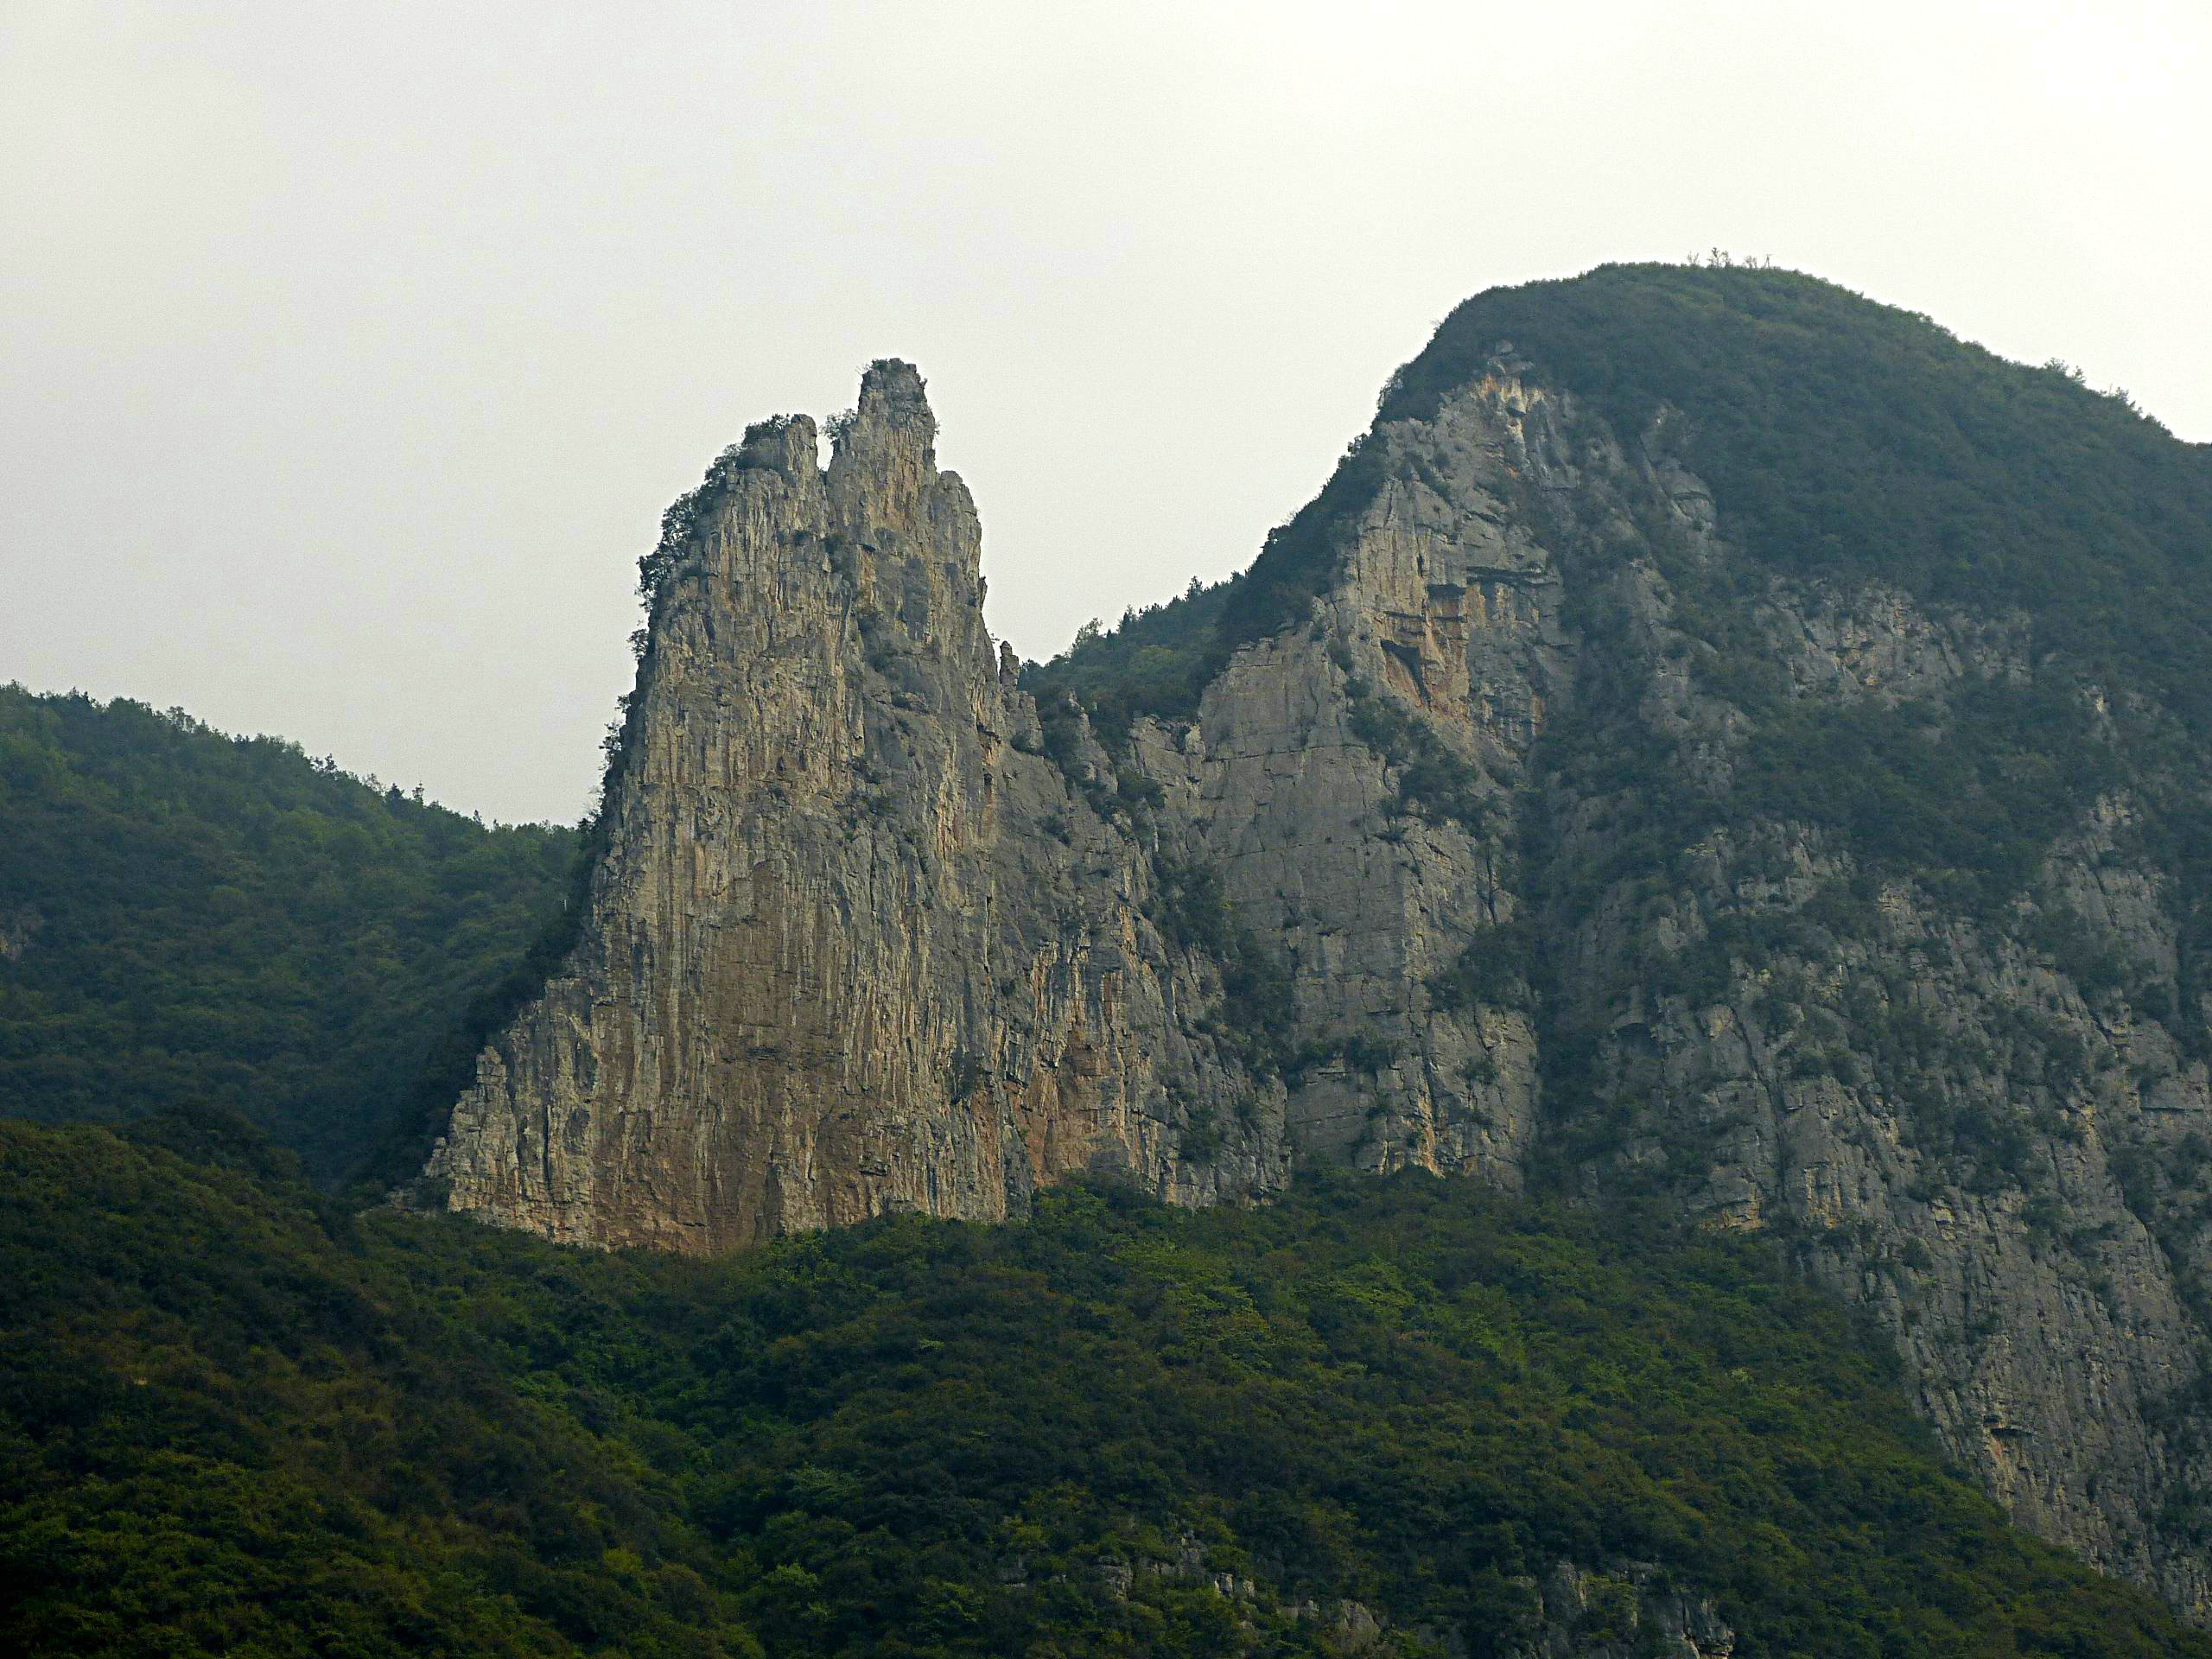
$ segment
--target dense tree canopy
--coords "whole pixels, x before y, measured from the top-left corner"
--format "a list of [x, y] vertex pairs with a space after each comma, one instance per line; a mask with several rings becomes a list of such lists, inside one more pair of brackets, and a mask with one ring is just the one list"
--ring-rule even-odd
[[1356, 1599], [1389, 1622], [1388, 1653], [1456, 1630], [1478, 1655], [1501, 1650], [1533, 1612], [1531, 1581], [1555, 1562], [1650, 1564], [1738, 1628], [1740, 1655], [2212, 1654], [2148, 1599], [2021, 1535], [1932, 1455], [1878, 1347], [1836, 1306], [1794, 1282], [1771, 1244], [1531, 1205], [1428, 1179], [1313, 1180], [1271, 1208], [1191, 1214], [1091, 1186], [1048, 1193], [1029, 1223], [993, 1227], [897, 1218], [716, 1262], [582, 1254], [454, 1220], [348, 1215], [285, 1177], [241, 1124], [162, 1116], [131, 1132], [0, 1127], [0, 1643], [37, 1653], [549, 1653], [912, 1656], [1329, 1652], [1328, 1621], [1297, 1611]]
[[319, 1179], [342, 1176], [410, 1110], [430, 1067], [451, 1082], [456, 1040], [474, 1003], [507, 976], [559, 911], [570, 884], [575, 833], [543, 825], [498, 829], [354, 778], [277, 739], [230, 739], [174, 710], [0, 689], [0, 1111], [49, 1122], [117, 1120], [169, 1107], [217, 1104], [241, 1112], [300, 1154]]

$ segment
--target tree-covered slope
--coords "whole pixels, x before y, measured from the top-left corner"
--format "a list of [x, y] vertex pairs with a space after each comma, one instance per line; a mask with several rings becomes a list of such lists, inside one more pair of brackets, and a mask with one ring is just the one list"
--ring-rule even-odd
[[546, 826], [493, 827], [359, 780], [279, 740], [227, 738], [176, 712], [0, 687], [0, 1112], [44, 1122], [115, 1122], [175, 1105], [227, 1105], [259, 1124], [322, 1179], [343, 1175], [411, 1108], [428, 1067], [452, 1071], [454, 1043], [471, 1007], [511, 974], [560, 906], [571, 879], [574, 833]]
[[[1738, 1655], [2212, 1654], [2152, 1601], [2007, 1529], [1990, 1503], [1939, 1467], [1862, 1329], [1793, 1279], [1765, 1243], [1509, 1201], [1461, 1183], [1317, 1181], [1265, 1211], [1174, 1211], [1100, 1188], [1058, 1191], [1027, 1224], [986, 1227], [897, 1218], [717, 1262], [580, 1254], [460, 1223], [334, 1212], [220, 1123], [156, 1119], [133, 1133], [0, 1126], [0, 1643], [40, 1654], [498, 1652], [1069, 1655], [1332, 1652], [1371, 1614], [1386, 1652], [1506, 1653], [1542, 1630], [1626, 1653], [1686, 1605], [1736, 1631]], [[1592, 1573], [1561, 1623], [1560, 1564]]]

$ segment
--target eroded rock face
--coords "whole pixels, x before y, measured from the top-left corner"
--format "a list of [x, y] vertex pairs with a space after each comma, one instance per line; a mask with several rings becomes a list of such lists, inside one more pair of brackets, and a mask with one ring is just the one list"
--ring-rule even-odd
[[[1595, 1569], [1560, 1558], [1549, 1563], [1541, 1577], [1522, 1576], [1504, 1581], [1505, 1604], [1491, 1614], [1500, 1624], [1484, 1631], [1491, 1650], [1518, 1659], [1733, 1659], [1738, 1638], [1711, 1600], [1675, 1588], [1657, 1564], [1617, 1558]], [[1209, 1563], [1206, 1548], [1187, 1534], [1162, 1553], [1093, 1563], [1091, 1580], [1110, 1599], [1125, 1602], [1141, 1578], [1166, 1579], [1235, 1604], [1273, 1605], [1319, 1632], [1325, 1652], [1341, 1655], [1420, 1653], [1444, 1659], [1469, 1659], [1467, 1632], [1456, 1624], [1395, 1624], [1386, 1613], [1354, 1599], [1287, 1598], [1273, 1564], [1256, 1564], [1253, 1574], [1218, 1569]], [[1029, 1585], [1027, 1560], [1014, 1556], [1001, 1567], [1003, 1583]], [[1242, 1621], [1247, 1638], [1257, 1635], [1250, 1624]]]
[[[1884, 710], [1907, 698], [1950, 720], [1980, 686], [2034, 681], [2026, 619], [1933, 613], [1892, 590], [1742, 579], [1727, 652], [1693, 596], [1703, 573], [1742, 569], [1711, 493], [1675, 459], [1666, 422], [1624, 439], [1504, 352], [1433, 417], [1377, 428], [1387, 480], [1344, 535], [1338, 569], [1301, 623], [1235, 654], [1185, 721], [1139, 723], [1112, 757], [1069, 715], [1052, 733], [982, 626], [976, 513], [958, 479], [935, 468], [920, 380], [903, 364], [877, 366], [824, 474], [804, 418], [756, 428], [656, 603], [628, 755], [609, 787], [607, 847], [572, 959], [485, 1056], [429, 1171], [451, 1208], [566, 1240], [708, 1250], [899, 1208], [993, 1218], [1067, 1171], [1109, 1168], [1179, 1204], [1262, 1194], [1303, 1158], [1559, 1183], [1592, 1198], [1660, 1192], [1715, 1224], [1781, 1230], [1808, 1269], [1868, 1307], [1891, 1334], [1936, 1431], [2022, 1522], [2202, 1612], [2211, 1587], [2184, 1498], [2208, 1474], [2191, 1406], [2205, 1336], [2187, 1300], [2212, 1199], [2212, 1090], [2174, 1013], [2198, 988], [2177, 891], [2123, 789], [2098, 798], [2001, 903], [1876, 863], [1837, 834], [1760, 806], [1745, 783], [1757, 721], [1719, 668], [1751, 659], [1783, 675], [1795, 707]], [[1190, 872], [1206, 871], [1274, 988], [1271, 1030], [1253, 1029], [1252, 969], [1191, 913]], [[1670, 791], [1743, 804], [1712, 823], [1668, 813]], [[1726, 1651], [1726, 1636], [1682, 1615], [1684, 1650]]]
[[709, 1250], [904, 1207], [970, 1218], [1003, 1217], [1039, 1181], [1073, 1169], [1115, 1168], [1173, 1201], [1196, 1204], [1280, 1183], [1288, 1156], [1271, 1083], [1250, 1074], [1207, 1028], [1214, 964], [1167, 942], [1147, 918], [1153, 867], [1136, 842], [1100, 820], [1039, 748], [1038, 717], [982, 627], [978, 520], [963, 484], [933, 466], [933, 421], [911, 367], [874, 369], [825, 474], [805, 417], [756, 429], [655, 608], [629, 754], [610, 786], [607, 844], [574, 959], [481, 1063], [429, 1167], [452, 1208], [573, 1242]]

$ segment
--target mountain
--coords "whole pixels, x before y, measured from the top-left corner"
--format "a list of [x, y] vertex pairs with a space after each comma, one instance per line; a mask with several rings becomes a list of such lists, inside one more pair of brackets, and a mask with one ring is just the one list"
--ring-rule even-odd
[[2204, 968], [2212, 457], [2063, 368], [2008, 365], [1919, 318], [1773, 270], [1615, 267], [1472, 299], [1385, 388], [1375, 426], [1250, 567], [1024, 668], [982, 626], [979, 524], [908, 365], [874, 365], [822, 469], [810, 420], [761, 423], [669, 515], [641, 573], [650, 614], [598, 812], [582, 830], [493, 830], [175, 712], [0, 691], [0, 1647], [32, 1652], [1209, 1653], [2126, 1655], [2207, 1651], [2208, 1290], [2212, 1153]]
[[2207, 1614], [2207, 1220], [2212, 1211], [2204, 888], [2212, 459], [2062, 368], [2009, 365], [1920, 318], [1774, 270], [1613, 267], [1469, 301], [1385, 389], [1376, 424], [1242, 577], [1130, 619], [1026, 671], [983, 629], [977, 513], [957, 477], [938, 470], [921, 378], [903, 363], [874, 366], [823, 470], [804, 416], [757, 425], [671, 513], [643, 574], [651, 620], [610, 766], [573, 947], [486, 1046], [413, 1191], [416, 1202], [571, 1241], [707, 1253], [899, 1210], [991, 1220], [1078, 1173], [1113, 1178], [1181, 1205], [1281, 1192], [1301, 1169], [1419, 1170], [1770, 1235], [1809, 1278], [1856, 1302], [1897, 1347], [1912, 1403], [2018, 1522]]
[[2019, 1533], [1938, 1458], [1895, 1387], [1895, 1357], [1760, 1237], [1684, 1229], [1663, 1212], [1537, 1204], [1425, 1176], [1305, 1175], [1272, 1206], [1193, 1212], [1081, 1181], [1040, 1193], [1027, 1221], [993, 1227], [898, 1216], [725, 1257], [571, 1251], [516, 1233], [385, 1211], [358, 1216], [294, 1180], [242, 1129], [211, 1115], [160, 1115], [115, 1132], [0, 1123], [0, 1643], [30, 1654], [830, 1656], [1353, 1655], [1516, 1659], [1866, 1654], [2136, 1659], [2212, 1651], [2156, 1600]]
[[427, 1095], [451, 1096], [486, 1022], [512, 1008], [497, 998], [561, 913], [576, 856], [573, 833], [543, 826], [496, 829], [352, 777], [277, 739], [232, 740], [176, 711], [0, 687], [0, 1111], [41, 1122], [113, 1122], [179, 1107], [221, 1107], [243, 1114], [326, 1182], [351, 1175], [390, 1134], [406, 1135]]

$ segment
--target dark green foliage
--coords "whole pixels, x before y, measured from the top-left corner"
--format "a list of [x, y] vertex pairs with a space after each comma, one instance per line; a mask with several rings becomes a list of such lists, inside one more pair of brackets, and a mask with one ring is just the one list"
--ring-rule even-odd
[[1226, 1146], [1227, 1137], [1215, 1107], [1206, 1103], [1192, 1109], [1183, 1123], [1179, 1151], [1183, 1158], [1201, 1164], [1217, 1157]]
[[1480, 372], [1497, 343], [1507, 340], [1547, 378], [1592, 399], [1625, 442], [1635, 440], [1665, 404], [1687, 415], [1688, 462], [1713, 489], [1726, 532], [1769, 568], [1797, 575], [1880, 575], [1923, 597], [1987, 613], [2014, 605], [2037, 614], [2039, 647], [2063, 652], [2093, 677], [2153, 685], [2161, 701], [2204, 729], [2212, 704], [2201, 670], [2212, 617], [2212, 590], [2202, 579], [2212, 549], [2212, 451], [2180, 443], [2121, 397], [2097, 395], [2061, 367], [2028, 368], [1960, 340], [1924, 316], [1878, 304], [1827, 282], [1772, 269], [1611, 265], [1571, 280], [1492, 290], [1464, 303], [1398, 378], [1382, 410], [1385, 419], [1428, 413], [1442, 396]]
[[1288, 1046], [1294, 1020], [1291, 975], [1279, 958], [1236, 914], [1227, 899], [1217, 872], [1204, 864], [1182, 864], [1163, 859], [1155, 862], [1157, 882], [1154, 920], [1169, 938], [1183, 947], [1205, 952], [1219, 965], [1223, 987], [1222, 1033], [1235, 1045], [1247, 1066], [1267, 1075], [1293, 1069]]
[[2015, 892], [2030, 880], [2049, 839], [2116, 777], [2119, 768], [2111, 749], [2092, 737], [2079, 699], [2044, 685], [2031, 690], [1993, 681], [1964, 688], [1948, 720], [1928, 705], [1800, 703], [1766, 709], [1737, 772], [1732, 804], [1739, 814], [1799, 820], [1841, 829], [1869, 860], [1938, 889], [1979, 884], [1993, 897]]
[[1526, 1007], [1530, 1005], [1535, 973], [1535, 933], [1523, 917], [1479, 930], [1449, 968], [1432, 976], [1428, 988], [1440, 1007], [1465, 1012], [1478, 1006]]
[[1110, 822], [1115, 815], [1118, 795], [1096, 776], [1084, 751], [1084, 712], [1069, 697], [1054, 696], [1043, 698], [1038, 706], [1043, 753], [1057, 766], [1071, 791], [1084, 798], [1100, 819]]
[[[2005, 1528], [1992, 1505], [1936, 1465], [1878, 1351], [1755, 1240], [1675, 1232], [1637, 1214], [1569, 1214], [1424, 1179], [1313, 1180], [1267, 1211], [1182, 1213], [1104, 1189], [1049, 1192], [1030, 1224], [993, 1228], [898, 1218], [715, 1262], [580, 1254], [451, 1221], [325, 1217], [302, 1189], [249, 1179], [238, 1141], [204, 1124], [161, 1133], [230, 1160], [205, 1165], [95, 1130], [0, 1129], [0, 1629], [10, 1650], [74, 1653], [567, 1653], [911, 1656], [1327, 1651], [1291, 1603], [1347, 1597], [1492, 1655], [1517, 1637], [1549, 1563], [1644, 1560], [1738, 1627], [1740, 1655], [2212, 1654], [2150, 1600]], [[1255, 1580], [1249, 1602], [1217, 1594], [1214, 1573]]]
[[1227, 658], [1216, 649], [1216, 629], [1227, 583], [1207, 588], [1195, 580], [1185, 594], [1157, 606], [1130, 609], [1111, 633], [1087, 625], [1067, 652], [1047, 664], [1026, 664], [1022, 680], [1044, 708], [1071, 697], [1088, 709], [1095, 728], [1109, 743], [1118, 743], [1139, 715], [1170, 715], [1194, 709], [1198, 693]]
[[1039, 696], [1071, 695], [1087, 707], [1103, 739], [1118, 741], [1138, 715], [1174, 719], [1194, 713], [1199, 695], [1237, 649], [1306, 621], [1313, 600], [1332, 579], [1349, 530], [1385, 481], [1379, 454], [1364, 436], [1354, 441], [1321, 493], [1284, 524], [1269, 532], [1259, 556], [1246, 571], [1210, 588], [1194, 581], [1186, 594], [1160, 605], [1128, 612], [1114, 632], [1087, 626], [1061, 658], [1025, 669], [1024, 683]]
[[279, 740], [226, 738], [177, 713], [0, 689], [0, 934], [20, 938], [0, 951], [0, 1111], [47, 1122], [102, 1121], [189, 1104], [231, 1106], [300, 1154], [317, 1179], [340, 1177], [403, 1118], [428, 1071], [451, 1065], [465, 1010], [501, 982], [559, 910], [572, 876], [575, 835], [546, 825], [496, 829], [355, 779]]
[[1282, 1056], [1278, 1067], [1287, 1085], [1295, 1090], [1314, 1069], [1340, 1060], [1350, 1074], [1371, 1079], [1396, 1064], [1403, 1050], [1400, 1042], [1376, 1035], [1370, 1030], [1338, 1030], [1306, 1040]]
[[1217, 649], [1224, 658], [1242, 645], [1268, 637], [1306, 620], [1313, 600], [1332, 582], [1353, 527], [1389, 478], [1379, 448], [1367, 434], [1354, 439], [1321, 492], [1286, 524], [1270, 531], [1254, 564], [1227, 585], [1217, 628]]
[[1166, 792], [1160, 785], [1132, 766], [1122, 765], [1116, 769], [1116, 795], [1121, 802], [1135, 810], [1154, 810], [1165, 804]]
[[1344, 1039], [1339, 1052], [1345, 1064], [1354, 1071], [1372, 1077], [1396, 1064], [1402, 1051], [1400, 1044], [1363, 1032], [1351, 1033]]
[[[252, 1182], [231, 1157], [204, 1166], [96, 1130], [49, 1131], [0, 1123], [0, 1324], [10, 1335], [0, 1368], [0, 1647], [22, 1654], [554, 1654], [615, 1648], [632, 1655], [757, 1654], [710, 1576], [726, 1568], [683, 1519], [677, 1490], [636, 1451], [588, 1427], [575, 1401], [540, 1398], [512, 1357], [474, 1332], [467, 1293], [413, 1281], [436, 1259], [435, 1236], [326, 1212], [306, 1188]], [[239, 1147], [242, 1131], [151, 1121], [149, 1139]], [[506, 1262], [521, 1294], [545, 1301], [558, 1291], [521, 1276], [559, 1268], [547, 1251]]]
[[1439, 739], [1423, 719], [1408, 710], [1395, 697], [1375, 689], [1356, 675], [1346, 683], [1353, 735], [1386, 760], [1395, 772], [1396, 810], [1435, 823], [1453, 822], [1480, 836], [1491, 830], [1490, 809], [1481, 792], [1482, 772]]

